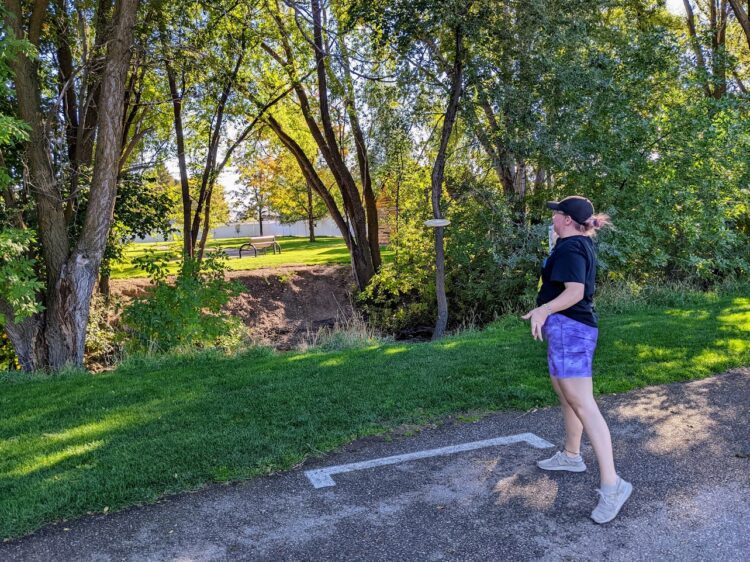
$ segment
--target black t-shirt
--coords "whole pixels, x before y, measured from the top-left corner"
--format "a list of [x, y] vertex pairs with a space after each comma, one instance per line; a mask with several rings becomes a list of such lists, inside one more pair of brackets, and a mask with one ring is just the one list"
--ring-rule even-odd
[[582, 300], [567, 309], [558, 312], [572, 319], [594, 327], [598, 327], [598, 318], [593, 305], [593, 297], [595, 290], [595, 280], [597, 260], [593, 243], [590, 237], [582, 235], [577, 235], [558, 239], [550, 255], [545, 261], [542, 271], [542, 285], [537, 296], [537, 305], [540, 306], [553, 300], [565, 290], [564, 282], [574, 282], [584, 284], [584, 296]]

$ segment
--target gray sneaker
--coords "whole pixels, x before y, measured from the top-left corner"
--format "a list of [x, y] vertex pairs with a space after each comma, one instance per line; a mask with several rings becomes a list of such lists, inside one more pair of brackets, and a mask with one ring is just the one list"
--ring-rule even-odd
[[633, 488], [632, 484], [619, 477], [617, 486], [614, 492], [609, 493], [605, 493], [598, 489], [597, 492], [600, 496], [599, 503], [593, 511], [591, 517], [596, 523], [603, 524], [613, 520], [617, 515], [624, 504], [631, 495]]
[[561, 451], [557, 451], [551, 458], [539, 461], [536, 463], [539, 468], [552, 471], [559, 471], [582, 472], [586, 470], [586, 466], [581, 456], [574, 457], [570, 457]]

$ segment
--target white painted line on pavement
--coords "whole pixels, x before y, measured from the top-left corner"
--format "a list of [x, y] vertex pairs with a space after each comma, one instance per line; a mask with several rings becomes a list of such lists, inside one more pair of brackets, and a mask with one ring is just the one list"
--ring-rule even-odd
[[513, 435], [455, 445], [451, 446], [370, 460], [360, 462], [305, 471], [306, 475], [315, 488], [330, 487], [336, 485], [331, 475], [381, 466], [395, 464], [418, 459], [446, 455], [498, 445], [505, 445], [524, 441], [536, 448], [547, 448], [554, 447], [554, 445], [532, 433], [522, 433], [524, 434]]

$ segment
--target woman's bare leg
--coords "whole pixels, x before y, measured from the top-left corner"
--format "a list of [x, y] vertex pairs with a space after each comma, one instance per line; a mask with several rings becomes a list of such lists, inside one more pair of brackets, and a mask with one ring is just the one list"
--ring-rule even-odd
[[581, 440], [583, 429], [583, 425], [572, 407], [566, 399], [564, 394], [557, 381], [556, 377], [550, 377], [552, 384], [561, 404], [564, 419], [565, 431], [565, 449], [567, 453], [580, 453]]
[[566, 400], [579, 419], [594, 449], [599, 466], [601, 483], [602, 486], [611, 486], [616, 484], [618, 479], [614, 464], [610, 432], [593, 396], [593, 383], [590, 377], [577, 377], [575, 378], [563, 378], [557, 380], [560, 389]]

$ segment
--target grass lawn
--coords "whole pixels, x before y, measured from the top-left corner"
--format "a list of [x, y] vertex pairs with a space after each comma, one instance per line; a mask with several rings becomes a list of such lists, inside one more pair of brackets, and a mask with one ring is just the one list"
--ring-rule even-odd
[[[293, 265], [350, 264], [349, 253], [342, 238], [328, 237], [316, 237], [316, 242], [311, 242], [305, 237], [279, 237], [277, 240], [282, 250], [281, 254], [274, 255], [270, 249], [256, 258], [249, 252], [240, 259], [234, 255], [227, 260], [227, 265], [230, 270], [246, 270]], [[131, 260], [151, 250], [158, 254], [172, 255], [177, 258], [182, 248], [181, 242], [131, 243], [125, 250], [123, 261], [112, 265], [112, 279], [146, 277], [146, 273], [134, 266]], [[220, 249], [237, 249], [247, 241], [247, 237], [214, 239], [207, 242], [207, 248]], [[391, 252], [385, 248], [382, 252], [384, 261], [390, 259]], [[174, 261], [169, 273], [176, 273], [178, 262]]]
[[[547, 376], [544, 344], [531, 341], [527, 325], [516, 318], [504, 318], [485, 330], [451, 337], [438, 343], [385, 345], [337, 352], [277, 353], [259, 349], [234, 357], [205, 353], [187, 357], [131, 360], [115, 371], [101, 375], [70, 374], [48, 379], [19, 375], [0, 378], [0, 537], [18, 537], [52, 521], [157, 500], [161, 495], [199, 488], [207, 482], [237, 480], [292, 467], [306, 457], [328, 451], [364, 435], [381, 433], [401, 423], [420, 424], [453, 413], [477, 414], [502, 409], [523, 409], [556, 403]], [[601, 393], [621, 392], [648, 385], [698, 378], [750, 363], [750, 298], [706, 296], [702, 301], [680, 308], [644, 308], [603, 316], [595, 370], [596, 390]]]

